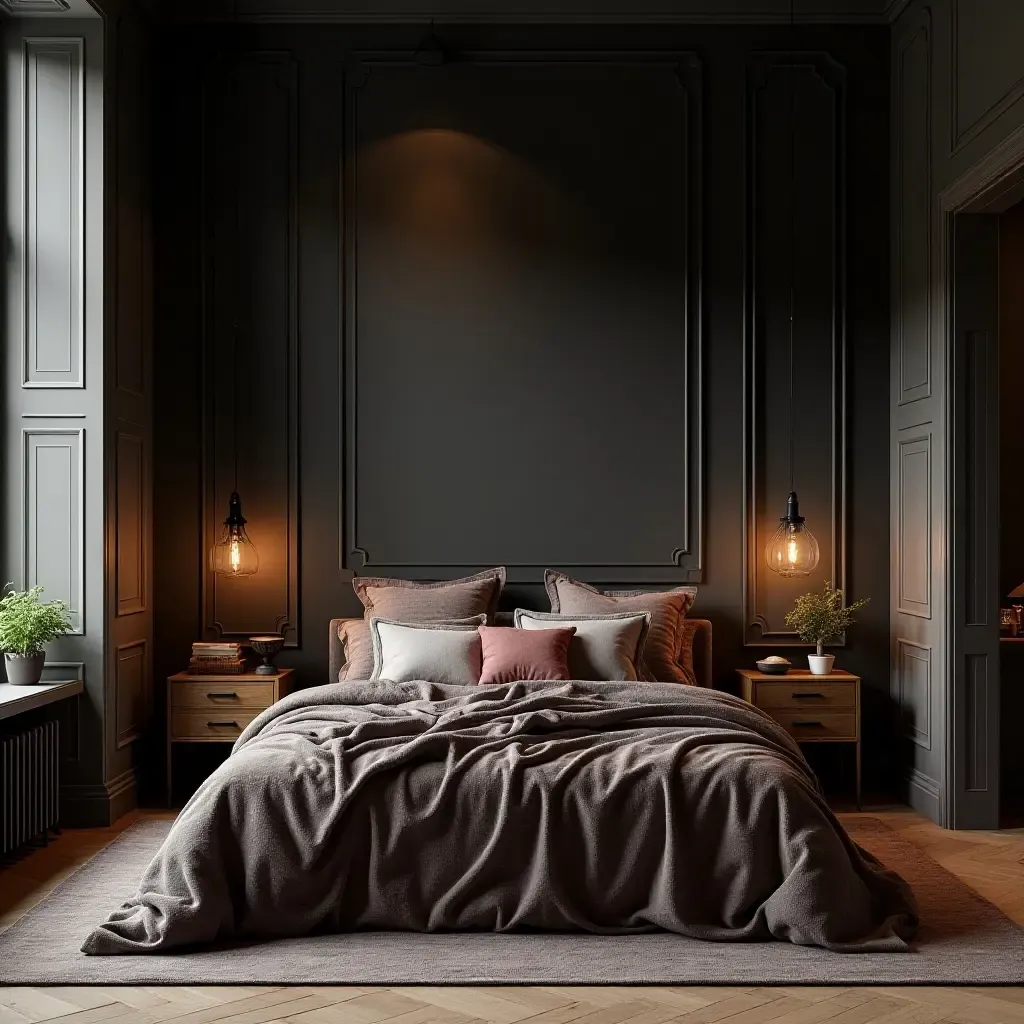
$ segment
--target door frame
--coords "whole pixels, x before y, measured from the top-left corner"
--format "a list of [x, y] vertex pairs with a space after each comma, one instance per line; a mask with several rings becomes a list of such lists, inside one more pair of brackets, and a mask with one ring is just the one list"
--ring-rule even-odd
[[[957, 217], [966, 214], [998, 215], [1024, 198], [1024, 127], [1016, 131], [938, 195], [939, 222], [936, 279], [942, 291], [938, 310], [945, 372], [945, 462], [944, 497], [946, 510], [945, 561], [951, 598], [945, 601], [942, 648], [945, 662], [944, 715], [945, 723], [941, 823], [950, 828], [998, 828], [998, 791], [998, 685], [994, 696], [996, 719], [988, 722], [986, 751], [995, 790], [970, 790], [967, 786], [967, 745], [963, 741], [966, 726], [964, 710], [968, 684], [962, 651], [965, 622], [958, 621], [965, 606], [969, 580], [959, 543], [964, 534], [966, 511], [956, 505], [957, 476], [956, 453], [962, 450], [966, 439], [965, 418], [958, 414], [959, 395], [956, 370], [963, 360], [965, 341], [956, 328], [954, 298], [957, 293], [958, 272], [954, 255]], [[998, 458], [985, 462], [976, 481], [988, 493], [998, 493]], [[998, 616], [994, 620], [976, 623], [974, 627], [999, 632]]]

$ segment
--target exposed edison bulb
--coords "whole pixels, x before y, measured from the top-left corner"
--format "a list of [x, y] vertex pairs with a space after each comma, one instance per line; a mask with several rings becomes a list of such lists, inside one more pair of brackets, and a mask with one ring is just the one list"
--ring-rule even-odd
[[819, 546], [800, 513], [796, 493], [791, 492], [788, 499], [786, 516], [781, 518], [779, 526], [765, 549], [765, 560], [768, 568], [784, 577], [794, 577], [809, 576], [819, 562]]
[[259, 562], [257, 550], [249, 538], [245, 529], [246, 520], [241, 512], [240, 498], [236, 492], [231, 495], [229, 506], [229, 514], [223, 525], [221, 536], [210, 552], [210, 568], [215, 574], [226, 577], [242, 577], [252, 575], [258, 571]]

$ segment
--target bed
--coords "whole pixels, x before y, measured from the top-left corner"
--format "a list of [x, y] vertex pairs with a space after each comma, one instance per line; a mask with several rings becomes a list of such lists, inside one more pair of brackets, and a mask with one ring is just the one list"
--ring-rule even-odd
[[[81, 949], [88, 954], [136, 954], [190, 949], [210, 944], [359, 929], [441, 931], [577, 931], [618, 934], [664, 929], [700, 939], [726, 941], [781, 940], [847, 952], [906, 950], [918, 923], [910, 888], [853, 843], [831, 813], [808, 766], [791, 738], [762, 713], [734, 697], [703, 687], [665, 683], [541, 681], [495, 686], [441, 685], [427, 682], [337, 682], [296, 692], [261, 714], [240, 736], [231, 755], [186, 804], [132, 898], [87, 936]], [[700, 678], [709, 671], [709, 629], [700, 631]]]

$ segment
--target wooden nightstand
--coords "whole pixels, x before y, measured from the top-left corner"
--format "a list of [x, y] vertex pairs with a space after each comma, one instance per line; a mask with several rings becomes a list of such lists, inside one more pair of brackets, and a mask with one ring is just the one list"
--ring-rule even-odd
[[172, 806], [172, 765], [174, 743], [233, 743], [247, 725], [269, 706], [291, 692], [294, 682], [294, 670], [285, 668], [274, 675], [261, 675], [253, 673], [234, 675], [200, 675], [179, 672], [167, 679], [167, 728], [166, 761], [167, 805]]
[[846, 743], [855, 745], [855, 767], [856, 807], [861, 808], [861, 765], [860, 678], [844, 671], [834, 671], [827, 675], [813, 675], [807, 670], [790, 670], [786, 675], [766, 675], [757, 670], [739, 669], [742, 698], [765, 712], [785, 729], [798, 743]]

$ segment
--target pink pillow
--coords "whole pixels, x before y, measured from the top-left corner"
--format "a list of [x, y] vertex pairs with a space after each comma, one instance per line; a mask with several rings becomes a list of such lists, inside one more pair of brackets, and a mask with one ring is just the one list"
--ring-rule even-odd
[[570, 641], [576, 631], [576, 627], [527, 630], [508, 627], [480, 626], [483, 659], [480, 684], [496, 684], [509, 683], [519, 680], [569, 680], [570, 676], [567, 658]]

